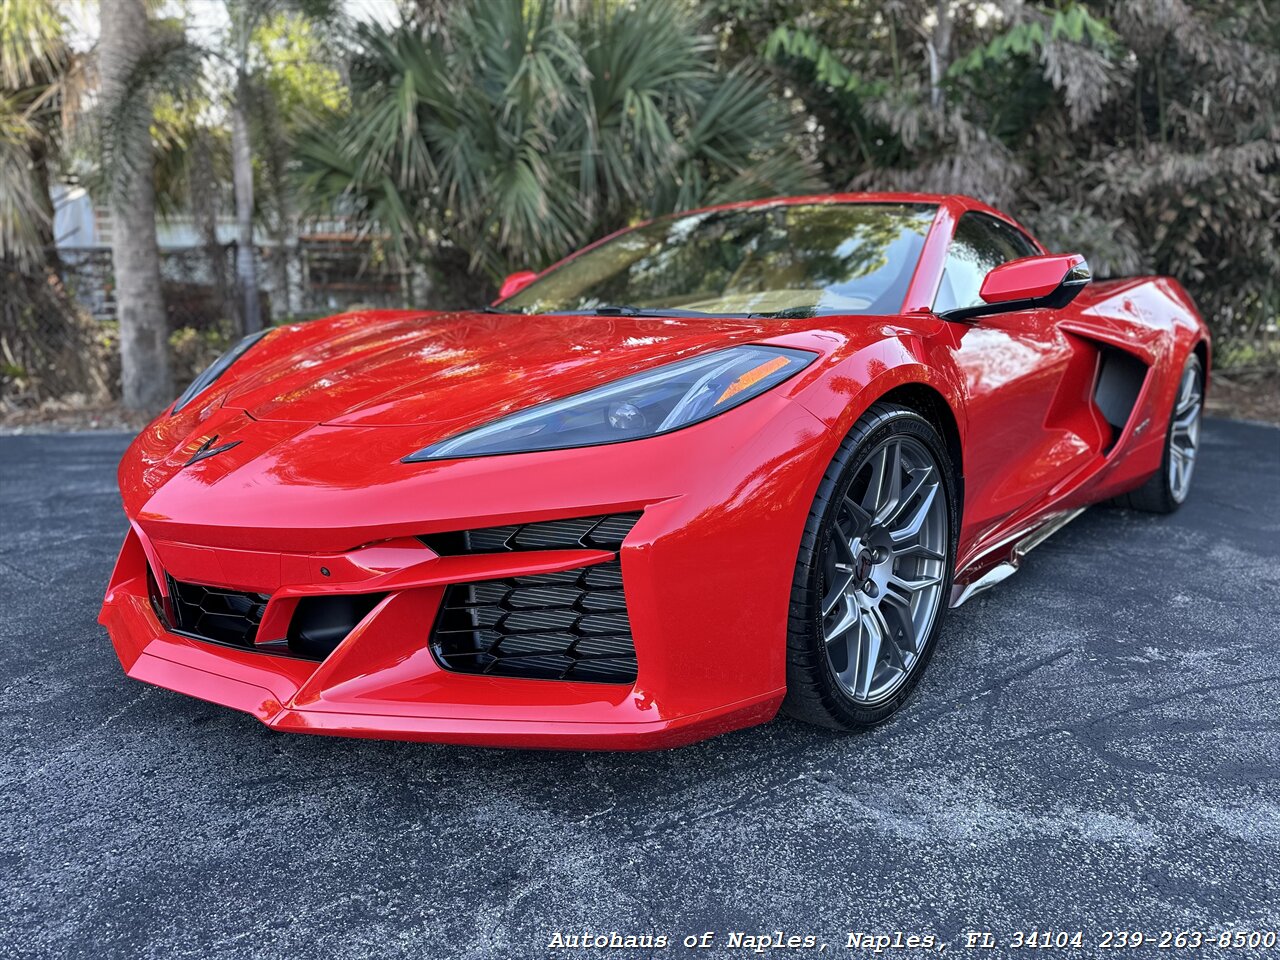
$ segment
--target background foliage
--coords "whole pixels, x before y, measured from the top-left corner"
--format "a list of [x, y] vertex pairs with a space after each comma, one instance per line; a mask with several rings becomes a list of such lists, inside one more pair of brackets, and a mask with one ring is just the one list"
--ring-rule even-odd
[[[1262, 0], [458, 0], [396, 0], [395, 14], [378, 23], [352, 23], [340, 0], [223, 0], [228, 30], [199, 35], [190, 0], [154, 0], [151, 52], [138, 69], [136, 104], [150, 104], [157, 194], [161, 213], [190, 213], [202, 232], [230, 337], [256, 301], [244, 291], [258, 280], [251, 257], [229, 261], [215, 231], [215, 216], [237, 211], [241, 239], [255, 233], [291, 250], [305, 218], [344, 217], [372, 242], [373, 259], [433, 277], [429, 307], [482, 302], [507, 270], [546, 265], [583, 243], [645, 216], [718, 201], [814, 190], [913, 189], [970, 193], [1012, 212], [1054, 249], [1083, 251], [1101, 275], [1158, 272], [1177, 276], [1194, 294], [1217, 334], [1219, 364], [1280, 367], [1280, 11]], [[92, 115], [95, 50], [73, 40], [67, 4], [51, 0], [0, 0], [0, 268], [8, 278], [0, 336], [4, 388], [91, 380], [71, 350], [50, 350], [49, 340], [93, 340], [60, 285], [47, 185], [67, 178], [107, 191], [115, 169], [109, 117]], [[206, 337], [178, 336], [187, 352], [218, 348]]]
[[907, 0], [867, 3], [712, 0], [708, 11], [719, 23], [727, 63], [762, 52], [815, 123], [813, 148], [831, 185], [856, 189], [892, 186], [974, 194], [1015, 214], [1052, 248], [1083, 251], [1102, 275], [1156, 272], [1176, 276], [1192, 291], [1220, 337], [1220, 360], [1252, 360], [1260, 349], [1273, 351], [1280, 292], [1280, 25], [1274, 6], [1248, 0], [1067, 0], [1057, 3], [1002, 3]]

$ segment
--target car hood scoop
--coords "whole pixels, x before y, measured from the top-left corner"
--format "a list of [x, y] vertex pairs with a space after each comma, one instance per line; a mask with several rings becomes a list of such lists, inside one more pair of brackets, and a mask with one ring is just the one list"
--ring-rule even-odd
[[292, 328], [288, 333], [274, 335], [262, 345], [269, 358], [239, 377], [226, 394], [224, 405], [247, 413], [256, 420], [348, 426], [436, 425], [441, 435], [697, 353], [784, 332], [786, 324], [775, 321], [599, 316], [529, 315], [469, 312], [383, 316], [349, 315]]

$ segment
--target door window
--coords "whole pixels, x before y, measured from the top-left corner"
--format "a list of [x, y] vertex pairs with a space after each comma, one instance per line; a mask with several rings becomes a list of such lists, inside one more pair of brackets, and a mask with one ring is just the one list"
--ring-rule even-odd
[[984, 214], [969, 212], [960, 218], [946, 258], [943, 274], [934, 303], [935, 313], [981, 305], [980, 289], [984, 278], [991, 270], [1003, 263], [1024, 257], [1037, 255], [1039, 251], [1023, 233], [1010, 225]]

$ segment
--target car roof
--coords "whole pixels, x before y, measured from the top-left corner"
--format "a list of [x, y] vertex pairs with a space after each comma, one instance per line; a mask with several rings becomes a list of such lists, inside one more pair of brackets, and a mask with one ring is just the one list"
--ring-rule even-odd
[[742, 201], [736, 201], [683, 211], [656, 218], [665, 219], [669, 216], [680, 216], [713, 211], [784, 205], [885, 203], [916, 203], [950, 207], [954, 210], [972, 210], [991, 214], [1001, 219], [1012, 220], [1008, 215], [976, 198], [962, 194], [946, 194], [915, 192], [831, 192], [811, 194], [773, 197]]
[[976, 198], [958, 193], [946, 194], [915, 192], [835, 192], [765, 198], [732, 202], [660, 215], [629, 226], [589, 245], [588, 249], [619, 233], [654, 222], [702, 213], [738, 209], [764, 208], [783, 205], [886, 203], [917, 204], [929, 204], [950, 215], [953, 222], [966, 212], [983, 213], [1015, 227], [1037, 246], [1044, 248], [1030, 230], [1012, 216]]

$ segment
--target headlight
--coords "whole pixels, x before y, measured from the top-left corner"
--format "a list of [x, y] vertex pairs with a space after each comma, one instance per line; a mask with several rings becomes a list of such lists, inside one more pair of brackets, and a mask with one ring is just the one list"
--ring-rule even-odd
[[541, 404], [430, 445], [403, 459], [409, 462], [580, 447], [645, 438], [670, 432], [725, 412], [790, 378], [814, 360], [816, 355], [802, 350], [754, 345], [729, 348], [663, 366], [563, 399]]
[[171, 411], [171, 415], [178, 413], [196, 397], [214, 382], [237, 360], [260, 339], [270, 332], [269, 328], [246, 337], [217, 359], [193, 380], [176, 401]]

